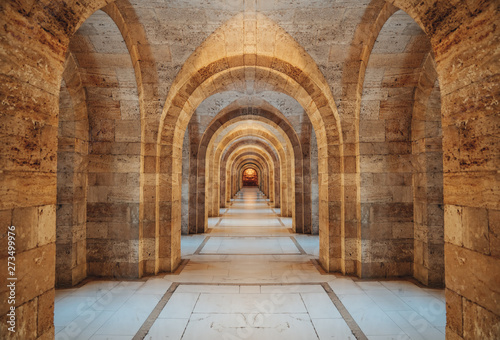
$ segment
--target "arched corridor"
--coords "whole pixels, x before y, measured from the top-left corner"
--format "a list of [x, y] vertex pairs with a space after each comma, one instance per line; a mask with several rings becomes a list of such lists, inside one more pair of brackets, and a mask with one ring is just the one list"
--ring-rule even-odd
[[249, 169], [245, 169], [243, 172], [242, 178], [243, 186], [257, 186], [259, 182], [259, 178], [256, 170], [255, 170], [251, 168], [247, 168]]
[[[71, 330], [82, 329], [76, 338], [98, 339], [118, 337], [156, 339], [284, 339], [328, 339], [335, 337], [343, 339], [392, 338], [421, 335], [428, 339], [444, 339], [445, 307], [444, 290], [426, 288], [407, 281], [359, 281], [339, 275], [328, 275], [318, 266], [319, 236], [294, 234], [291, 230], [291, 219], [280, 217], [265, 195], [256, 187], [243, 187], [233, 198], [229, 207], [223, 210], [220, 217], [209, 219], [208, 232], [203, 235], [183, 236], [182, 243], [183, 264], [178, 272], [140, 281], [93, 281], [78, 289], [59, 290], [56, 294], [56, 339], [71, 338]], [[80, 302], [80, 312], [74, 308]]]
[[498, 0], [393, 0], [209, 0], [0, 0], [0, 238], [1, 244], [0, 339], [133, 339], [182, 338], [251, 339], [270, 338], [443, 339], [500, 339], [500, 284], [499, 83]]

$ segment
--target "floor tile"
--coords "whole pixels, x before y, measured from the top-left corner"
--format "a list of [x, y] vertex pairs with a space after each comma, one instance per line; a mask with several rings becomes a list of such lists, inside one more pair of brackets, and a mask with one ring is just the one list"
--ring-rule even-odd
[[410, 282], [406, 281], [387, 281], [382, 283], [383, 285], [392, 291], [397, 295], [403, 297], [427, 296], [429, 296], [426, 291], [414, 284]]
[[220, 254], [284, 254], [288, 253], [293, 254], [300, 254], [300, 252], [289, 237], [245, 237], [211, 237], [207, 242], [199, 254], [215, 253]]
[[171, 283], [160, 278], [154, 278], [150, 279], [141, 286], [136, 292], [138, 294], [159, 294], [163, 295], [170, 287]]
[[128, 303], [114, 313], [111, 318], [103, 324], [96, 333], [98, 335], [121, 335], [134, 336], [157, 304], [160, 299], [157, 295], [135, 294], [126, 302]]
[[308, 313], [299, 294], [213, 294], [202, 294], [194, 310], [194, 313], [219, 313], [223, 314], [228, 313], [264, 313], [268, 314], [281, 313]]
[[57, 307], [54, 312], [54, 325], [57, 327], [65, 327], [75, 319], [81, 314], [86, 311], [97, 301], [97, 297], [79, 296], [75, 296], [71, 295], [64, 298], [57, 302]]
[[175, 292], [171, 297], [159, 316], [159, 318], [172, 319], [189, 319], [198, 300], [201, 293], [181, 293]]
[[387, 312], [388, 316], [397, 323], [404, 333], [408, 335], [411, 339], [420, 340], [444, 340], [446, 335], [431, 325], [427, 320], [417, 313], [413, 311], [400, 311], [398, 312]]
[[375, 281], [364, 281], [366, 282], [361, 281], [357, 281], [356, 284], [359, 287], [363, 290], [366, 291], [373, 291], [371, 290], [378, 291], [383, 291], [388, 292], [389, 290], [388, 288], [384, 286], [381, 282]]
[[371, 291], [366, 291], [367, 295], [384, 311], [405, 311], [412, 310], [412, 308], [400, 298], [392, 292], [390, 291], [376, 290]]
[[309, 314], [312, 319], [318, 319], [322, 318], [326, 319], [337, 318], [342, 318], [342, 317], [337, 309], [326, 293], [327, 292], [321, 293], [302, 293], [300, 294], [305, 304]]
[[338, 278], [334, 280], [329, 282], [329, 284], [332, 289], [337, 295], [342, 294], [364, 294], [364, 291], [355, 283], [349, 278]]
[[108, 291], [114, 288], [114, 287], [120, 283], [117, 281], [96, 281], [87, 283], [83, 286], [76, 290], [72, 295], [75, 296], [79, 296], [96, 297], [98, 298], [103, 295]]
[[126, 302], [136, 291], [131, 290], [126, 292], [122, 291], [115, 293], [113, 291], [109, 291], [93, 304], [92, 307], [94, 310], [98, 310], [115, 311], [122, 307]]
[[255, 286], [239, 286], [240, 290], [240, 294], [260, 294], [261, 292], [261, 286], [257, 285], [253, 285]]
[[211, 293], [240, 294], [240, 287], [236, 285], [235, 286], [221, 285], [181, 285], [176, 289], [175, 293]]
[[351, 330], [343, 319], [312, 319], [313, 324], [318, 335], [320, 340], [356, 340], [356, 337], [353, 335]]
[[[369, 339], [444, 339], [445, 311], [444, 290], [423, 288], [405, 280], [375, 281], [356, 280], [336, 274], [322, 275], [310, 260], [319, 257], [319, 239], [317, 235], [291, 235], [292, 218], [276, 216], [280, 209], [270, 209], [264, 197], [255, 191], [249, 190], [237, 194], [230, 208], [221, 210], [222, 216], [209, 219], [210, 234], [181, 236], [182, 258], [190, 260], [180, 273], [168, 274], [137, 281], [109, 281], [101, 280], [87, 283], [81, 287], [56, 291], [55, 315], [56, 339], [67, 338], [68, 332], [79, 330], [71, 339], [132, 339], [173, 282], [180, 284], [152, 326], [146, 339], [245, 339], [272, 340], [287, 339], [354, 339], [352, 333], [320, 283], [327, 282]], [[292, 236], [307, 254], [301, 254]], [[200, 253], [196, 252], [205, 239], [207, 241]]]
[[195, 314], [190, 320], [186, 329], [183, 339], [197, 339], [210, 340], [233, 339], [268, 340], [302, 340], [306, 339], [311, 340], [318, 339], [308, 314], [254, 314], [250, 315], [240, 314]]
[[55, 337], [56, 340], [70, 339], [75, 340], [83, 340], [90, 339], [95, 333], [106, 321], [110, 319], [114, 312], [110, 311], [96, 311], [92, 309], [88, 309], [87, 311], [83, 313], [58, 333]]
[[321, 293], [325, 293], [324, 288], [320, 285], [305, 285], [294, 284], [290, 285], [270, 285], [261, 287], [261, 292], [264, 293]]
[[144, 339], [149, 340], [177, 340], [181, 339], [187, 325], [189, 319], [157, 319]]
[[90, 340], [130, 340], [130, 338], [129, 336], [125, 336], [107, 335], [95, 335], [91, 337]]
[[434, 326], [442, 327], [446, 326], [446, 306], [444, 302], [432, 296], [420, 296], [418, 297], [402, 297], [401, 299], [407, 303], [415, 311], [426, 319], [430, 323]]

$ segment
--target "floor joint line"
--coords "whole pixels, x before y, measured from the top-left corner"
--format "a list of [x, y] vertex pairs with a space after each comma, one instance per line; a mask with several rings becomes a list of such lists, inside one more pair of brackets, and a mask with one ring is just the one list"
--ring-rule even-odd
[[204, 247], [211, 237], [212, 236], [206, 236], [202, 243], [200, 245], [193, 254], [194, 255], [201, 255], [200, 253], [201, 251]]
[[293, 241], [295, 245], [302, 255], [307, 255], [307, 251], [306, 253], [305, 251], [299, 243], [294, 236], [290, 236], [290, 239]]
[[328, 283], [324, 282], [320, 284], [324, 289], [327, 294], [330, 298], [332, 302], [335, 306], [350, 329], [352, 333], [356, 338], [358, 340], [368, 340], [368, 339], [357, 323], [335, 293]]
[[145, 339], [151, 328], [155, 322], [158, 318], [161, 312], [165, 307], [173, 294], [180, 284], [178, 283], [172, 283], [171, 285], [150, 314], [144, 322], [141, 327], [136, 334], [131, 340], [141, 340]]
[[169, 288], [162, 297], [153, 310], [146, 319], [132, 340], [141, 340], [145, 339], [151, 328], [154, 324], [176, 290], [180, 285], [195, 286], [199, 285], [204, 286], [287, 286], [310, 285], [315, 285], [322, 286], [328, 296], [346, 323], [357, 340], [368, 340], [368, 339], [357, 323], [332, 289], [327, 282], [311, 282], [289, 283], [217, 283], [173, 282]]

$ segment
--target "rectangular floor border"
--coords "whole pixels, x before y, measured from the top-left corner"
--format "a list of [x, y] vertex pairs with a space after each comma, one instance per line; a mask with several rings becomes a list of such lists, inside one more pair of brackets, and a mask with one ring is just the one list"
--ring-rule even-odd
[[196, 255], [218, 256], [295, 256], [302, 255], [304, 254], [298, 253], [264, 253], [260, 254], [250, 253], [201, 253]]
[[211, 237], [212, 236], [207, 236], [196, 250], [193, 254], [194, 255], [200, 255], [201, 250], [202, 250], [208, 241]]
[[227, 286], [287, 286], [310, 285], [321, 285], [337, 309], [357, 340], [368, 340], [368, 339], [351, 315], [327, 282], [320, 282], [314, 283], [310, 282], [306, 283], [283, 283], [279, 284], [273, 283], [260, 283], [252, 284], [230, 283], [183, 283], [173, 282], [167, 291], [163, 296], [144, 322], [132, 340], [141, 340], [145, 339], [151, 328], [158, 318], [172, 296], [180, 285]]
[[267, 282], [259, 283], [235, 283], [227, 282], [229, 283], [213, 282], [204, 283], [200, 282], [174, 282], [180, 285], [193, 285], [198, 286], [196, 285], [209, 286], [295, 286], [302, 285], [300, 286], [316, 285], [320, 285], [324, 282], [310, 282], [288, 283], [271, 283]]
[[357, 340], [368, 340], [368, 339], [357, 323], [353, 318], [346, 308], [332, 289], [328, 283], [324, 282], [321, 285], [337, 309], [348, 326], [351, 330], [352, 334], [356, 337]]
[[293, 236], [283, 235], [241, 235], [237, 234], [229, 235], [220, 235], [214, 234], [214, 236], [210, 236], [208, 237], [215, 238], [288, 238]]
[[173, 294], [180, 284], [178, 283], [173, 283], [170, 287], [160, 300], [153, 310], [144, 322], [141, 327], [133, 338], [132, 340], [141, 340], [145, 339], [151, 328], [170, 299]]
[[[194, 255], [241, 255], [245, 256], [254, 255], [267, 255], [271, 256], [276, 255], [285, 255], [289, 256], [294, 255], [308, 255], [298, 242], [293, 236], [288, 236], [292, 241], [298, 250], [300, 254], [294, 253], [290, 253], [268, 254], [253, 254], [219, 253], [201, 253], [202, 250], [211, 237], [230, 238], [234, 236], [207, 236], [193, 254]], [[285, 237], [287, 236], [237, 236], [240, 238], [276, 238]]]
[[219, 226], [222, 221], [223, 217], [221, 217], [223, 216], [219, 217], [219, 220], [216, 225], [215, 224], [213, 228], [215, 228]]
[[293, 241], [295, 245], [302, 255], [307, 255], [307, 254], [300, 244], [299, 243], [295, 238], [296, 237], [290, 236], [290, 239]]

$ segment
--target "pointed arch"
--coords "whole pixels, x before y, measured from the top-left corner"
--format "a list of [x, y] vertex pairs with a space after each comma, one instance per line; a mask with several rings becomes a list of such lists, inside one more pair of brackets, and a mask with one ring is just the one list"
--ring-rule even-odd
[[181, 159], [179, 144], [182, 140], [188, 122], [197, 106], [210, 95], [231, 87], [253, 84], [254, 88], [269, 88], [289, 95], [297, 100], [307, 113], [317, 134], [319, 149], [319, 169], [322, 185], [320, 189], [320, 261], [327, 271], [340, 270], [341, 264], [340, 253], [340, 235], [343, 217], [342, 189], [342, 135], [336, 106], [328, 84], [311, 57], [281, 28], [262, 14], [243, 13], [236, 16], [213, 33], [193, 54], [186, 62], [173, 83], [167, 98], [162, 116], [158, 135], [157, 188], [157, 211], [162, 210], [161, 217], [157, 223], [160, 234], [160, 249], [160, 266], [162, 270], [172, 271], [180, 263], [180, 253], [178, 247], [180, 243], [180, 219], [178, 215], [180, 199], [179, 178]]

